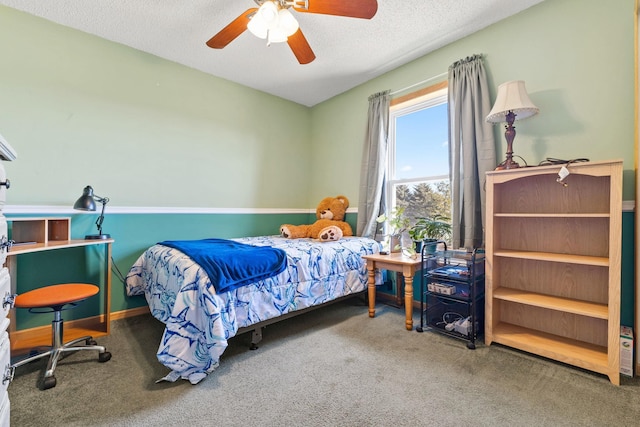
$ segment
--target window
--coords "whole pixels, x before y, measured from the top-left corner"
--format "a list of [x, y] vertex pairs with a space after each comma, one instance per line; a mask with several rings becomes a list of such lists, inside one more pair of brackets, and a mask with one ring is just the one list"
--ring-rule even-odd
[[412, 225], [417, 217], [432, 217], [437, 214], [451, 218], [451, 196], [449, 176], [448, 107], [446, 82], [424, 90], [422, 96], [408, 95], [403, 99], [393, 101], [390, 110], [389, 135], [389, 146], [387, 168], [387, 205], [390, 210], [397, 206], [405, 206], [405, 214], [410, 218]]

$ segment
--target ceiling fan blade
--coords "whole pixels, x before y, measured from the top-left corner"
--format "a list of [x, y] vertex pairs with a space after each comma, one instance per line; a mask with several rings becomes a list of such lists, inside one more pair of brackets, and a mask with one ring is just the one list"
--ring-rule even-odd
[[293, 8], [299, 12], [315, 13], [366, 19], [370, 19], [376, 14], [378, 6], [377, 0], [308, 0], [308, 8], [304, 7], [304, 1], [294, 1]]
[[288, 37], [287, 43], [293, 52], [297, 59], [300, 64], [307, 64], [313, 61], [316, 57], [305, 37], [299, 28], [293, 35]]
[[206, 42], [207, 46], [218, 49], [222, 49], [240, 35], [247, 29], [247, 25], [250, 20], [250, 16], [258, 10], [257, 8], [250, 8], [231, 22], [219, 32]]

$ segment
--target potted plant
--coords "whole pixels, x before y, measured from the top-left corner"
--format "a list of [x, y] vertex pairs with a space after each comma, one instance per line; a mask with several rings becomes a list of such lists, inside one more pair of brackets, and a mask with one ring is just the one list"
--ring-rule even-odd
[[427, 238], [426, 229], [423, 221], [420, 218], [414, 225], [409, 228], [408, 233], [412, 240], [417, 243], [422, 243], [423, 240]]
[[433, 250], [435, 250], [435, 244], [439, 241], [445, 240], [450, 236], [452, 228], [449, 218], [439, 214], [436, 214], [431, 217], [419, 217], [413, 226], [408, 231], [413, 241], [416, 242], [416, 251], [420, 252], [423, 244], [427, 244], [433, 246]]
[[404, 215], [405, 207], [401, 206], [396, 206], [388, 214], [382, 214], [375, 219], [379, 223], [386, 223], [387, 227], [384, 241], [389, 240], [389, 250], [392, 252], [399, 252], [401, 249], [401, 236], [410, 227], [410, 219]]

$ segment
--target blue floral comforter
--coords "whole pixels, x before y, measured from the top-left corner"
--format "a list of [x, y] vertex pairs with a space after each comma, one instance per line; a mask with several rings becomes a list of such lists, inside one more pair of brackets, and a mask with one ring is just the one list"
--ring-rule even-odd
[[153, 316], [163, 322], [166, 326], [157, 354], [158, 360], [172, 371], [163, 380], [174, 381], [181, 378], [197, 383], [216, 368], [230, 338], [241, 328], [294, 311], [321, 304], [339, 297], [366, 290], [368, 277], [365, 262], [360, 256], [379, 252], [380, 246], [375, 240], [358, 237], [346, 237], [336, 242], [321, 242], [311, 239], [287, 239], [277, 236], [232, 239], [239, 242], [259, 246], [269, 246], [285, 250], [287, 254], [287, 268], [280, 274], [225, 293], [217, 294], [206, 273], [187, 256], [178, 250], [157, 244], [144, 252], [131, 268], [126, 278], [127, 295], [145, 295]]

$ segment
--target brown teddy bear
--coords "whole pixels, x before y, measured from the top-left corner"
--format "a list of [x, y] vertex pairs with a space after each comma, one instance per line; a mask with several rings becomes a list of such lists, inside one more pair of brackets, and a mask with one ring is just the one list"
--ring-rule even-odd
[[336, 197], [328, 197], [323, 199], [317, 207], [316, 212], [317, 221], [313, 224], [301, 225], [297, 225], [285, 224], [280, 227], [280, 232], [283, 237], [290, 238], [313, 238], [322, 241], [336, 241], [345, 236], [352, 236], [353, 232], [349, 224], [344, 221], [346, 211], [349, 206], [349, 200], [344, 196], [340, 195]]

